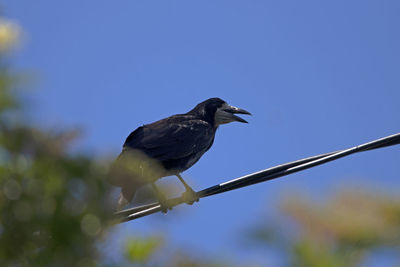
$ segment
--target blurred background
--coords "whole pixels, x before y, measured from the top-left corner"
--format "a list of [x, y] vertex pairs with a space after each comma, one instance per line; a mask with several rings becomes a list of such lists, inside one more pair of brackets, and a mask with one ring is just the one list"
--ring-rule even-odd
[[[337, 1], [330, 3], [318, 1], [96, 1], [20, 1], [0, 2], [0, 265], [5, 266], [127, 266], [133, 264], [140, 266], [399, 266], [400, 262], [400, 149], [393, 147], [359, 154], [280, 179], [204, 199], [192, 206], [180, 206], [165, 215], [157, 214], [119, 225], [113, 225], [106, 199], [118, 192], [103, 182], [108, 166], [117, 157], [128, 134], [139, 126], [178, 113], [185, 113], [206, 98], [219, 97], [254, 114], [247, 125], [231, 124], [220, 127], [213, 146], [196, 165], [182, 175], [197, 190], [282, 163], [313, 155], [345, 148], [398, 132], [400, 128], [400, 30], [400, 3], [396, 1]], [[174, 176], [159, 181], [166, 188], [179, 184]]]

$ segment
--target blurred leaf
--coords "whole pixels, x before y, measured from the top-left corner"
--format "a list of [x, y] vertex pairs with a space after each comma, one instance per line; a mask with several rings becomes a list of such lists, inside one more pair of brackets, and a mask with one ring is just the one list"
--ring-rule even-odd
[[125, 253], [127, 258], [133, 263], [143, 263], [150, 260], [150, 259], [158, 249], [159, 249], [163, 242], [161, 238], [155, 237], [152, 237], [148, 238], [133, 238], [129, 240], [128, 241], [125, 248]]

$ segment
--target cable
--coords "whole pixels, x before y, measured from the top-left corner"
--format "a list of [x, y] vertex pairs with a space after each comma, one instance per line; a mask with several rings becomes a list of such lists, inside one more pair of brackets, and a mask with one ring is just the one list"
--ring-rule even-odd
[[[274, 179], [307, 169], [356, 153], [381, 148], [400, 144], [400, 133], [398, 133], [393, 135], [378, 139], [370, 142], [346, 149], [309, 157], [273, 167], [254, 173], [237, 178], [202, 190], [196, 193], [199, 198], [207, 197], [218, 194]], [[124, 222], [132, 220], [152, 214], [161, 211], [161, 207], [159, 203], [152, 203], [145, 205], [124, 210], [123, 210], [114, 214], [118, 222]], [[185, 203], [183, 196], [174, 198], [168, 200], [170, 206], [173, 207], [183, 203]]]

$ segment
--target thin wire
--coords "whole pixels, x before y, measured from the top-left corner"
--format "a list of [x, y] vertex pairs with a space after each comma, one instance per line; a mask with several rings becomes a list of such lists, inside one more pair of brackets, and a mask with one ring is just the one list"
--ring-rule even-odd
[[[382, 138], [357, 146], [346, 149], [323, 154], [310, 157], [298, 160], [270, 168], [234, 179], [202, 190], [196, 193], [199, 198], [207, 197], [262, 182], [271, 180], [323, 164], [358, 152], [366, 151], [400, 144], [400, 133]], [[153, 203], [128, 209], [115, 213], [115, 215], [119, 222], [124, 222], [132, 220], [152, 214], [161, 211], [161, 207], [159, 203]], [[168, 200], [170, 208], [181, 204], [185, 202], [183, 196], [174, 198]]]

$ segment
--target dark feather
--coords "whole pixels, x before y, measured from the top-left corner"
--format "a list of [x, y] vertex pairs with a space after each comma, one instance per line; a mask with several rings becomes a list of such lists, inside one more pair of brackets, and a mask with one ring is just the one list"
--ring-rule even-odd
[[128, 136], [123, 147], [124, 153], [133, 150], [139, 150], [145, 153], [150, 158], [158, 160], [166, 170], [172, 173], [180, 173], [191, 167], [211, 146], [213, 142], [216, 130], [211, 124], [192, 115], [175, 115], [168, 118], [138, 128]]

